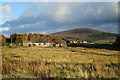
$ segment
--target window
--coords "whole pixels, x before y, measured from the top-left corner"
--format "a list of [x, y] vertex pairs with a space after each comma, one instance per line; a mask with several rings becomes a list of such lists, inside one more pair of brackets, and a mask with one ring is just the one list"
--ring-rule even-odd
[[46, 45], [46, 43], [43, 44]]
[[29, 48], [31, 45], [32, 44], [29, 44]]

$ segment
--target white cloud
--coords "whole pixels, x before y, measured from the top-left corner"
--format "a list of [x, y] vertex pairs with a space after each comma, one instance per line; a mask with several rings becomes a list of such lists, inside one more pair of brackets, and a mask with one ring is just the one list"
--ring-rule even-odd
[[[17, 15], [13, 14], [11, 14], [11, 7], [8, 5], [4, 6], [1, 6], [0, 9], [0, 18], [1, 22], [4, 21], [11, 21], [17, 19]], [[6, 13], [7, 13], [7, 14], [6, 15]], [[9, 13], [9, 14], [8, 15], [8, 13]]]
[[9, 5], [4, 6], [0, 7], [0, 13], [7, 12], [10, 14], [11, 13], [11, 9]]
[[0, 15], [0, 19], [6, 19], [4, 20], [8, 19], [8, 16], [7, 15]]
[[10, 16], [10, 20], [14, 20], [18, 18], [18, 16], [14, 14], [15, 15]]
[[0, 32], [4, 31], [8, 31], [10, 29], [8, 28], [0, 28]]
[[46, 32], [42, 32], [41, 34], [46, 34]]
[[101, 9], [99, 9], [97, 10], [98, 14], [101, 14], [102, 10], [101, 12]]
[[21, 28], [22, 28], [26, 27], [23, 25], [18, 26]]
[[15, 14], [11, 16], [6, 15], [2, 14], [4, 15], [0, 15], [0, 19], [5, 20], [11, 21], [17, 19], [18, 18], [16, 14], [15, 16]]
[[65, 20], [67, 16], [67, 15], [71, 13], [69, 8], [65, 6], [60, 6], [58, 10], [57, 10], [55, 14], [55, 18], [54, 19], [58, 21]]
[[112, 3], [112, 5], [116, 13], [118, 13], [118, 3], [114, 3], [116, 2]]

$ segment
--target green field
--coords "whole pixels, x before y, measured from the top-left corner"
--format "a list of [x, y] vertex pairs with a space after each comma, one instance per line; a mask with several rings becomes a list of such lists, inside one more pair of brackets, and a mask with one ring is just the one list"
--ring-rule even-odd
[[53, 47], [29, 47], [18, 46], [10, 48], [8, 47], [2, 47], [2, 77], [5, 78], [48, 78], [52, 77], [57, 78], [95, 78], [99, 79], [100, 78], [118, 78], [118, 76], [120, 75], [119, 68], [120, 70], [120, 65], [118, 62], [118, 51], [109, 50], [105, 49], [95, 49], [91, 48], [75, 47], [76, 48], [70, 47], [63, 48], [57, 47], [59, 48]]

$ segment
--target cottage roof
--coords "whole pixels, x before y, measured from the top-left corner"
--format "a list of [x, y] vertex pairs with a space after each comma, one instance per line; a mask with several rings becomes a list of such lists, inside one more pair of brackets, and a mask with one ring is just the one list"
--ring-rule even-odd
[[30, 41], [23, 41], [23, 43], [30, 43]]
[[29, 40], [33, 43], [46, 43], [50, 41], [49, 38], [36, 38]]

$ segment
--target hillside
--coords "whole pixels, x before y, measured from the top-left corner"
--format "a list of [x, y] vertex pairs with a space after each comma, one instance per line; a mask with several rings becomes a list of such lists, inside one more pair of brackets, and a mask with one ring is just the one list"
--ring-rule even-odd
[[115, 39], [117, 35], [117, 34], [105, 32], [93, 29], [87, 28], [75, 28], [77, 29], [66, 30], [68, 31], [63, 31], [51, 34], [54, 36], [58, 36], [57, 35], [61, 37], [66, 40], [68, 39], [72, 39], [77, 40], [77, 39], [82, 40], [92, 41], [96, 41], [103, 40], [101, 41], [106, 40], [115, 40]]

